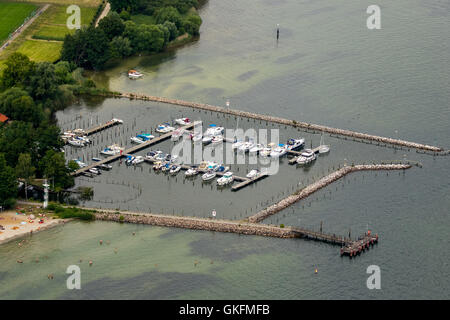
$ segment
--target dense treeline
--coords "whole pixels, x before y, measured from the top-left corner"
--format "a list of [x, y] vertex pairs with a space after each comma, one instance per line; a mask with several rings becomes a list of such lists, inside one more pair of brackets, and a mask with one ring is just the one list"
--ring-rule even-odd
[[[111, 59], [119, 59], [139, 53], [155, 53], [160, 52], [166, 48], [168, 44], [179, 36], [187, 33], [192, 36], [198, 36], [202, 19], [195, 13], [190, 13], [190, 8], [198, 6], [197, 0], [122, 0], [118, 1], [110, 1], [113, 11], [106, 17], [101, 20], [97, 28], [93, 27], [77, 30], [75, 34], [65, 36], [62, 52], [62, 59], [71, 62], [80, 67], [91, 69], [100, 69]], [[132, 15], [137, 13], [151, 16], [156, 24], [137, 24], [130, 20]]]
[[46, 62], [37, 63], [30, 61], [28, 57], [20, 53], [14, 53], [6, 61], [6, 67], [0, 79], [0, 112], [9, 118], [8, 123], [0, 124], [0, 206], [7, 207], [12, 205], [17, 194], [18, 178], [28, 183], [32, 178], [48, 178], [52, 187], [56, 191], [72, 186], [74, 182], [65, 163], [64, 154], [61, 150], [63, 143], [60, 137], [60, 129], [52, 119], [54, 112], [73, 102], [77, 93], [84, 92], [93, 86], [92, 81], [83, 78], [81, 69], [74, 64], [63, 61], [53, 64]]

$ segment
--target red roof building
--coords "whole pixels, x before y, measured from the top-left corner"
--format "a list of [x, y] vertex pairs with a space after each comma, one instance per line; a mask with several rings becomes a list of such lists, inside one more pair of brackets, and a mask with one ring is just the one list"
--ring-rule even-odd
[[5, 123], [8, 122], [9, 118], [6, 116], [0, 113], [0, 121], [1, 123]]

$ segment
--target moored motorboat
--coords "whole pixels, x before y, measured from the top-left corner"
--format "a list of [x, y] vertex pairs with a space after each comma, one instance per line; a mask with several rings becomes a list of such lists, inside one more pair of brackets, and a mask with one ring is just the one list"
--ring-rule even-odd
[[175, 130], [174, 130], [172, 134], [171, 139], [173, 141], [177, 141], [182, 137], [186, 130], [183, 128], [179, 128]]
[[75, 138], [73, 139], [71, 139], [67, 141], [67, 143], [73, 146], [78, 147], [83, 147], [85, 146], [85, 142], [81, 141], [83, 140], [79, 140]]
[[90, 168], [88, 171], [93, 174], [98, 175], [102, 173], [98, 170], [98, 169], [94, 167], [95, 168]]
[[144, 134], [140, 134], [134, 137], [132, 137], [130, 138], [131, 142], [139, 144], [141, 144], [154, 138], [154, 136], [150, 134], [146, 133], [142, 133]]
[[215, 178], [216, 176], [216, 172], [211, 170], [207, 172], [202, 175], [202, 180], [205, 181], [209, 181]]
[[186, 169], [185, 175], [188, 177], [194, 176], [198, 174], [198, 169], [196, 167], [193, 167], [189, 168], [187, 171]]
[[120, 154], [123, 150], [124, 149], [116, 144], [110, 145], [112, 146], [107, 147], [101, 151], [100, 150], [100, 154], [104, 155], [109, 156]]
[[158, 150], [153, 151], [153, 150], [149, 152], [148, 152], [146, 156], [146, 160], [147, 159], [151, 161], [157, 161], [156, 158], [159, 155], [163, 153], [162, 151]]
[[169, 173], [173, 175], [177, 174], [181, 169], [181, 166], [177, 165], [172, 165], [170, 169]]
[[171, 124], [168, 123], [164, 123], [157, 126], [159, 127], [156, 128], [156, 132], [161, 133], [167, 133], [175, 130], [175, 128], [169, 125]]
[[221, 186], [226, 185], [234, 181], [233, 173], [231, 172], [226, 172], [223, 176], [218, 179], [217, 180], [217, 184]]
[[284, 144], [279, 144], [278, 146], [273, 149], [270, 153], [270, 157], [273, 158], [278, 158], [286, 154], [287, 150]]
[[253, 169], [245, 176], [250, 179], [254, 178], [258, 176], [260, 172], [258, 169]]
[[297, 162], [299, 164], [306, 164], [310, 163], [315, 160], [316, 160], [317, 157], [313, 150], [309, 149], [305, 149], [297, 159], [296, 163]]
[[107, 171], [112, 169], [112, 166], [110, 165], [105, 164], [101, 164], [97, 166], [99, 169], [103, 170], [107, 170]]
[[88, 165], [86, 164], [81, 161], [77, 159], [73, 159], [73, 160], [79, 167], [80, 168], [86, 167]]
[[232, 148], [233, 150], [238, 149], [242, 144], [243, 146], [244, 142], [239, 140], [238, 140], [234, 142], [233, 141]]
[[223, 143], [224, 139], [222, 135], [217, 135], [213, 137], [211, 141], [212, 144], [218, 144]]
[[299, 149], [304, 146], [305, 142], [305, 139], [301, 138], [299, 139], [289, 139], [286, 144], [287, 151], [288, 150], [295, 150]]
[[256, 145], [253, 142], [249, 141], [244, 143], [240, 146], [239, 145], [238, 151], [246, 153], [247, 152]]
[[132, 164], [135, 165], [139, 164], [145, 161], [144, 157], [142, 156], [137, 156], [132, 160]]
[[264, 149], [264, 145], [261, 144], [257, 144], [253, 146], [253, 147], [249, 149], [249, 153], [258, 153]]
[[181, 118], [173, 120], [176, 121], [174, 122], [180, 125], [187, 125], [191, 123], [191, 120], [188, 118]]
[[156, 161], [153, 166], [153, 169], [156, 171], [160, 170], [162, 166], [162, 162], [160, 161]]

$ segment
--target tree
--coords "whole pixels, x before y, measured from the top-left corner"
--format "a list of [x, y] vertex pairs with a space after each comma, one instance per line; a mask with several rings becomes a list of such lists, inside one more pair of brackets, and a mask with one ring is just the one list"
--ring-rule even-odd
[[7, 165], [4, 155], [0, 152], [0, 205], [5, 208], [11, 207], [15, 203], [15, 199], [17, 195], [17, 183], [14, 171], [11, 167]]
[[202, 22], [201, 18], [197, 15], [188, 15], [182, 22], [182, 28], [188, 33], [194, 36], [198, 36], [199, 34], [199, 30], [202, 23]]
[[48, 62], [42, 62], [37, 64], [34, 72], [30, 78], [29, 91], [31, 95], [34, 99], [44, 101], [53, 99], [56, 95], [58, 91], [57, 85], [58, 81], [55, 71], [55, 67], [52, 63]]
[[171, 6], [166, 6], [168, 7], [163, 7], [159, 9], [155, 12], [155, 17], [157, 25], [158, 24], [162, 24], [166, 21], [174, 22], [178, 29], [181, 25], [182, 19], [180, 14], [177, 9]]
[[154, 25], [148, 25], [142, 24], [137, 27], [137, 42], [135, 45], [138, 52], [160, 52], [164, 46], [164, 33], [161, 29]]
[[128, 10], [128, 9], [132, 11], [138, 8], [138, 7], [141, 2], [140, 0], [109, 0], [110, 5], [112, 10], [118, 12], [122, 11], [123, 9]]
[[171, 41], [175, 39], [178, 35], [178, 30], [176, 26], [173, 22], [167, 21], [166, 20], [163, 24], [168, 30], [170, 35], [169, 37], [169, 41]]
[[111, 55], [114, 58], [121, 58], [130, 56], [132, 53], [131, 43], [129, 39], [118, 36], [120, 37], [116, 37], [111, 41], [110, 45]]
[[25, 195], [27, 200], [28, 200], [27, 193], [27, 186], [30, 181], [34, 176], [35, 170], [36, 170], [34, 166], [32, 166], [31, 158], [30, 154], [26, 153], [23, 153], [19, 155], [18, 161], [15, 169], [17, 178], [21, 178], [24, 179], [25, 183]]
[[0, 151], [4, 154], [4, 158], [9, 166], [14, 167], [18, 160], [19, 155], [22, 153], [28, 153], [32, 155], [32, 157], [36, 155], [35, 148], [35, 133], [31, 123], [24, 122], [20, 121], [14, 121], [8, 125], [2, 128], [0, 132]]
[[73, 177], [69, 175], [69, 170], [65, 164], [64, 154], [61, 152], [57, 152], [53, 150], [48, 150], [45, 155], [40, 162], [41, 170], [46, 178], [51, 179], [52, 183], [52, 187], [54, 191], [59, 191], [65, 188], [73, 186], [74, 182]]
[[29, 122], [33, 123], [33, 126], [37, 128], [45, 116], [41, 107], [40, 106], [36, 106], [32, 98], [28, 94], [27, 92], [19, 88], [13, 87], [0, 94], [0, 113], [7, 115], [10, 119], [22, 121]]
[[75, 160], [70, 160], [68, 163], [68, 168], [70, 172], [73, 172], [79, 169], [80, 167], [77, 162], [73, 161]]
[[1, 86], [5, 89], [13, 87], [25, 87], [26, 81], [33, 72], [34, 71], [35, 63], [30, 60], [27, 56], [21, 53], [16, 52], [9, 56], [5, 63], [6, 67], [3, 72], [2, 78], [0, 80]]
[[108, 38], [110, 40], [111, 40], [116, 37], [121, 36], [125, 28], [124, 24], [118, 13], [114, 12], [112, 12], [112, 13], [101, 20], [100, 21], [98, 26], [105, 34]]
[[86, 29], [79, 29], [72, 35], [66, 35], [61, 53], [61, 59], [71, 62], [74, 62], [77, 66], [89, 69], [101, 69], [110, 57], [109, 45], [104, 45], [110, 42], [102, 29], [91, 26]]

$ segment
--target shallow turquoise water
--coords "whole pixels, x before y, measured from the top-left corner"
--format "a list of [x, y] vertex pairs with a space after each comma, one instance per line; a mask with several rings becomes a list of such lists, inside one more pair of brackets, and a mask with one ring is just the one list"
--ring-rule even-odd
[[[449, 299], [449, 253], [450, 158], [419, 155], [414, 152], [399, 151], [325, 137], [332, 147], [330, 155], [320, 159], [308, 172], [284, 165], [279, 176], [233, 195], [229, 191], [203, 188], [195, 181], [191, 189], [181, 181], [131, 170], [115, 164], [111, 175], [104, 174], [98, 184], [113, 180], [121, 182], [127, 178], [149, 188], [153, 197], [148, 196], [152, 210], [171, 210], [165, 205], [170, 197], [170, 208], [186, 210], [185, 214], [207, 215], [212, 206], [232, 218], [244, 215], [268, 198], [280, 198], [300, 181], [311, 181], [344, 161], [389, 160], [405, 158], [421, 162], [424, 166], [403, 172], [355, 173], [268, 219], [266, 223], [307, 226], [316, 229], [323, 220], [325, 231], [356, 235], [370, 228], [380, 234], [381, 241], [374, 249], [355, 259], [339, 258], [339, 247], [308, 241], [278, 239], [99, 222], [87, 224], [75, 222], [33, 236], [32, 241], [19, 250], [15, 241], [0, 247], [0, 298], [42, 298], [233, 299], [412, 299]], [[229, 99], [233, 108], [247, 110], [414, 141], [434, 144], [450, 148], [450, 68], [450, 8], [447, 0], [425, 1], [418, 0], [378, 1], [382, 11], [382, 31], [368, 31], [365, 25], [367, 1], [322, 0], [314, 1], [221, 1], [209, 0], [201, 10], [203, 21], [200, 40], [174, 52], [155, 57], [135, 57], [106, 72], [95, 75], [98, 82], [114, 90], [133, 91], [222, 105]], [[149, 103], [106, 100], [98, 104], [75, 106], [58, 116], [64, 128], [76, 123], [71, 121], [78, 112], [85, 120], [99, 115], [101, 121], [109, 120], [112, 115], [127, 118], [121, 138], [162, 121], [187, 113], [214, 121], [216, 116]], [[65, 270], [69, 264], [79, 264], [82, 271], [82, 291], [65, 290]], [[382, 290], [368, 290], [366, 269], [371, 263], [381, 267]], [[116, 197], [126, 200], [133, 192], [111, 186], [95, 193], [100, 201]], [[130, 68], [137, 68], [145, 73], [144, 79], [130, 82], [124, 73]], [[147, 198], [123, 203], [131, 209], [148, 208]], [[317, 143], [321, 136], [301, 133], [311, 142]], [[275, 25], [280, 22], [280, 42], [275, 42]], [[54, 280], [46, 279], [49, 272], [54, 274]], [[111, 243], [99, 245], [100, 238]], [[87, 263], [88, 259], [95, 261], [91, 268]], [[15, 263], [18, 258], [24, 260], [23, 264]], [[32, 262], [38, 256], [40, 263]]]

